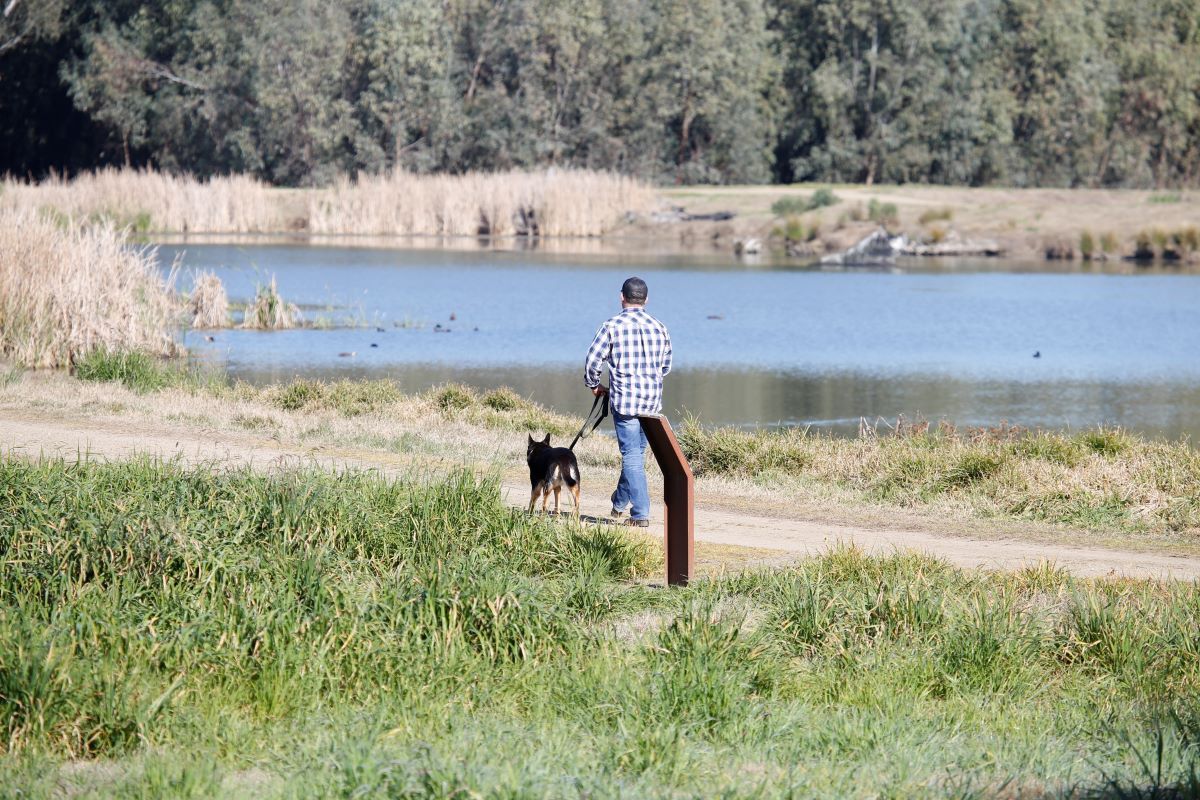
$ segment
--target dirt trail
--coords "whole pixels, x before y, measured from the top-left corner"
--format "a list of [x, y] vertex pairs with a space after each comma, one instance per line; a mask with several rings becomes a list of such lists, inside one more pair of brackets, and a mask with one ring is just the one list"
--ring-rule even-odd
[[[1200, 578], [1200, 559], [1116, 549], [1046, 544], [1010, 539], [963, 538], [917, 530], [875, 529], [806, 519], [763, 516], [707, 506], [699, 502], [695, 530], [697, 541], [778, 551], [781, 557], [818, 553], [838, 543], [852, 543], [873, 554], [910, 549], [925, 552], [967, 568], [1014, 569], [1046, 559], [1083, 577], [1107, 575], [1186, 579]], [[0, 408], [0, 451], [29, 457], [86, 455], [114, 459], [143, 454], [225, 466], [251, 465], [260, 468], [306, 464], [328, 467], [376, 469], [393, 474], [412, 468], [410, 459], [378, 451], [292, 446], [259, 435], [177, 429], [165, 423], [153, 426], [70, 419]], [[609, 511], [606, 494], [594, 493], [583, 496], [583, 513], [602, 517]], [[502, 487], [509, 504], [524, 507], [528, 502], [528, 486], [510, 480]]]

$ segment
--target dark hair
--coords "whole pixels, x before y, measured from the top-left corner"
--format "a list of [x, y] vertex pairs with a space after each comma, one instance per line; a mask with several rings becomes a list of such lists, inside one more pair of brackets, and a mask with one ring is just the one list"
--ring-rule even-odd
[[645, 281], [638, 277], [629, 277], [622, 285], [621, 292], [625, 300], [631, 303], [640, 304], [646, 301], [648, 294], [648, 290]]

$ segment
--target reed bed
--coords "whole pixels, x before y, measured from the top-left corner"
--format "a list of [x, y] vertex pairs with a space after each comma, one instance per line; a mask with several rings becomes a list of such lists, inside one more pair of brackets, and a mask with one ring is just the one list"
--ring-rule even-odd
[[275, 277], [272, 275], [270, 282], [257, 286], [255, 298], [247, 305], [240, 327], [245, 329], [278, 330], [293, 328], [300, 324], [302, 320], [301, 312], [296, 305], [285, 301], [279, 295]]
[[107, 169], [70, 179], [52, 178], [36, 184], [8, 179], [0, 183], [0, 207], [50, 209], [69, 220], [103, 220], [141, 232], [206, 233], [257, 233], [307, 231], [317, 234], [479, 236], [598, 236], [614, 229], [630, 212], [642, 213], [654, 208], [657, 199], [650, 185], [618, 174], [581, 170], [420, 175], [405, 173], [340, 179], [330, 187], [307, 190], [274, 189], [248, 176], [215, 177], [204, 181], [152, 171]]
[[82, 227], [59, 225], [47, 215], [28, 210], [0, 209], [0, 353], [17, 364], [30, 367], [68, 367], [76, 357], [95, 350], [134, 351], [163, 356], [175, 355], [179, 348], [171, 333], [178, 308], [169, 280], [163, 278], [150, 251], [127, 248], [123, 234], [110, 223]]
[[214, 329], [230, 327], [229, 302], [224, 285], [216, 274], [207, 270], [199, 270], [193, 276], [193, 288], [187, 299], [186, 313], [190, 321], [190, 327], [200, 329]]
[[869, 502], [915, 507], [961, 507], [980, 517], [1040, 520], [1086, 529], [1189, 536], [1200, 532], [1200, 453], [1187, 442], [1147, 441], [1116, 428], [1099, 428], [1072, 433], [1033, 431], [1003, 425], [989, 429], [957, 430], [953, 426], [903, 423], [881, 434], [868, 427], [858, 439], [842, 439], [798, 429], [778, 431], [746, 431], [728, 428], [706, 428], [693, 418], [685, 422], [679, 439], [697, 474], [747, 478], [759, 482], [783, 479], [846, 489]]
[[213, 233], [261, 233], [294, 230], [298, 221], [289, 218], [286, 205], [278, 191], [251, 177], [242, 175], [220, 176], [205, 180], [155, 171], [108, 168], [69, 179], [54, 177], [35, 183], [6, 179], [0, 186], [0, 207], [50, 209], [75, 221], [109, 221], [119, 227], [129, 227], [139, 232]]
[[1008, 574], [970, 573], [915, 554], [876, 558], [840, 547], [791, 567], [703, 579], [679, 590], [652, 589], [633, 578], [659, 571], [654, 540], [617, 529], [556, 524], [504, 508], [494, 479], [460, 472], [433, 483], [351, 472], [218, 470], [141, 460], [104, 463], [0, 458], [0, 794], [28, 797], [71, 795], [315, 797], [632, 796], [1192, 797], [1199, 787], [1200, 608], [1191, 585], [1073, 578], [1047, 564]]
[[472, 173], [461, 175], [417, 175], [399, 172], [381, 176], [362, 176], [356, 181], [343, 179], [330, 188], [310, 194], [309, 213], [311, 231], [318, 233], [347, 233], [373, 235], [432, 235], [465, 236], [483, 235], [600, 236], [618, 225], [629, 212], [642, 213], [655, 206], [654, 192], [647, 184], [625, 176], [585, 170], [557, 170], [537, 173], [518, 172]]

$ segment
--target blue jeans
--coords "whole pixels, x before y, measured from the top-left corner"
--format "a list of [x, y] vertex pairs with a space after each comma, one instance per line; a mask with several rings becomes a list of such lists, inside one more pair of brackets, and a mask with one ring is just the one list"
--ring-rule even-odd
[[613, 509], [624, 510], [629, 507], [631, 519], [649, 519], [650, 506], [648, 489], [644, 466], [644, 457], [648, 442], [639, 420], [636, 416], [626, 416], [613, 409], [612, 414], [619, 448], [622, 458], [622, 471], [615, 491], [612, 496]]

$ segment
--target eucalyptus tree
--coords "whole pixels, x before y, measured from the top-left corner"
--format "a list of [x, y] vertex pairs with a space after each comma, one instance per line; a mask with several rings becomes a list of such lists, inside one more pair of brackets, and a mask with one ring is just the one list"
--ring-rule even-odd
[[774, 116], [770, 97], [779, 72], [766, 12], [760, 0], [653, 0], [645, 4], [647, 45], [640, 94], [643, 110], [658, 122], [661, 132], [658, 159], [662, 167], [662, 177], [679, 182], [763, 182], [769, 178], [774, 138]]
[[1030, 185], [1193, 186], [1200, 184], [1200, 0], [494, 0], [165, 0], [0, 0], [0, 172], [36, 175], [117, 163], [207, 174], [247, 171], [284, 186], [325, 183], [337, 175], [389, 170], [446, 171], [574, 165], [616, 170], [664, 182], [852, 181]]

